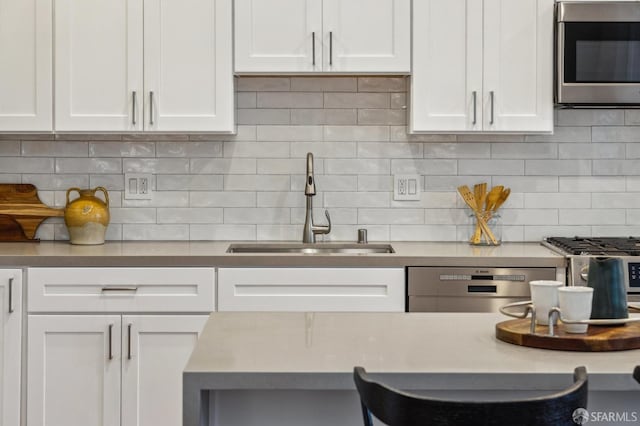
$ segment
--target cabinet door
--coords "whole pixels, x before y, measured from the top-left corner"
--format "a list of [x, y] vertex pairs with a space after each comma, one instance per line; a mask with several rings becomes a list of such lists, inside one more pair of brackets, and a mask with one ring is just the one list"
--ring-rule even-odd
[[553, 76], [553, 18], [554, 4], [553, 0], [523, 0], [515, 2], [510, 0], [484, 0], [484, 131], [516, 131], [520, 132], [553, 130]]
[[413, 77], [411, 86], [410, 131], [469, 131], [482, 130], [482, 0], [413, 0]]
[[245, 72], [301, 72], [322, 70], [322, 0], [235, 0], [235, 71], [240, 73]]
[[74, 426], [113, 426], [120, 424], [120, 369], [121, 321], [120, 316], [108, 316], [68, 315], [46, 316], [28, 315], [28, 389], [27, 426], [57, 425]]
[[145, 0], [144, 5], [145, 129], [153, 131], [233, 131], [234, 104], [232, 58], [232, 0]]
[[55, 130], [60, 131], [124, 131], [141, 130], [142, 116], [141, 109], [143, 57], [142, 52], [142, 0], [55, 0], [55, 74], [56, 78], [55, 99]]
[[199, 335], [208, 317], [204, 315], [196, 316], [123, 316], [122, 406], [122, 426], [173, 426], [182, 424], [182, 373]]
[[20, 400], [21, 388], [20, 384], [21, 362], [21, 347], [22, 285], [21, 278], [23, 273], [19, 270], [0, 270], [0, 426], [7, 426], [20, 425]]
[[411, 18], [411, 0], [323, 0], [323, 22], [324, 70], [339, 72], [397, 72], [406, 73], [410, 72]]
[[52, 65], [51, 61], [52, 39], [52, 21], [51, 1], [29, 0], [0, 0], [0, 131], [52, 131]]
[[405, 308], [405, 286], [404, 269], [394, 268], [221, 268], [218, 272], [218, 311], [388, 311], [403, 312]]

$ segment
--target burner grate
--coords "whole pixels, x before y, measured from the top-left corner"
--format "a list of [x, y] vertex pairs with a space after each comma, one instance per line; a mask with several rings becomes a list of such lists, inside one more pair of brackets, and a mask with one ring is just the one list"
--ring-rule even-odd
[[545, 239], [548, 243], [574, 255], [592, 255], [615, 256], [640, 256], [640, 238], [634, 237], [598, 237], [575, 237], [571, 238], [565, 237], [552, 237]]

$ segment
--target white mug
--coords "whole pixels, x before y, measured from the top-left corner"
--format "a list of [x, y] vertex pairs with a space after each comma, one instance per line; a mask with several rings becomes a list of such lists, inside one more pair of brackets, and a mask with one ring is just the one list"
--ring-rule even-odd
[[530, 281], [530, 285], [531, 299], [535, 309], [536, 315], [536, 323], [540, 325], [548, 325], [549, 311], [554, 307], [558, 307], [558, 288], [565, 286], [561, 281], [543, 280], [538, 280], [536, 281]]
[[[583, 286], [571, 286], [558, 289], [559, 305], [563, 319], [572, 320], [588, 320], [591, 315], [593, 292], [594, 288]], [[565, 331], [569, 333], [586, 333], [588, 328], [588, 324], [564, 324]]]

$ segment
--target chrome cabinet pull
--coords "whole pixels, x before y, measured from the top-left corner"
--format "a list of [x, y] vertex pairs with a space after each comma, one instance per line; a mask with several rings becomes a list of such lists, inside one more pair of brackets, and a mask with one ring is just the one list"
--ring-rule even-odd
[[139, 287], [133, 286], [108, 286], [110, 287], [105, 287], [101, 288], [101, 292], [123, 292], [127, 291], [130, 292], [136, 292], [138, 288]]
[[108, 331], [108, 360], [112, 360], [113, 359], [112, 346], [112, 340], [113, 328], [113, 324], [109, 324]]
[[314, 66], [316, 65], [315, 50], [316, 52], [315, 39], [315, 32], [312, 32], [312, 65]]
[[151, 90], [149, 95], [150, 101], [150, 125], [154, 126], [154, 101], [153, 103], [154, 97], [154, 92], [152, 91]]
[[329, 65], [332, 66], [332, 54], [333, 46], [332, 37], [332, 33], [330, 30], [329, 35]]
[[12, 276], [8, 281], [8, 301], [9, 305], [8, 310], [9, 314], [14, 312], [13, 301], [13, 283], [14, 279]]
[[128, 348], [127, 359], [130, 360], [132, 359], [131, 350], [131, 334], [132, 324], [128, 324], [128, 334], [127, 338]]
[[475, 91], [472, 92], [473, 102], [473, 118], [472, 125], [476, 125], [477, 121], [477, 92]]
[[137, 113], [136, 109], [137, 97], [137, 93], [138, 92], [134, 91], [132, 93], [132, 125], [136, 126], [136, 119]]
[[493, 125], [494, 123], [494, 91], [490, 91], [490, 123], [488, 124]]

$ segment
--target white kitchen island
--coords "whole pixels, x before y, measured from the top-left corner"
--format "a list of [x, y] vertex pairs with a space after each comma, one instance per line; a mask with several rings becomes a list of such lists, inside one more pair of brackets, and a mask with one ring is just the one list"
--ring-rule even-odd
[[[555, 351], [523, 347], [502, 342], [495, 338], [494, 324], [509, 319], [499, 314], [480, 313], [215, 313], [210, 316], [184, 372], [184, 426], [209, 425], [239, 426], [302, 425], [360, 425], [361, 421], [358, 398], [352, 378], [353, 367], [359, 365], [393, 386], [409, 390], [417, 390], [442, 397], [482, 399], [524, 397], [561, 389], [572, 383], [573, 368], [585, 365], [589, 376], [589, 411], [626, 417], [619, 424], [628, 424], [634, 415], [640, 423], [640, 386], [632, 377], [633, 368], [640, 363], [640, 350], [595, 353]], [[606, 425], [617, 424], [607, 420]]]

